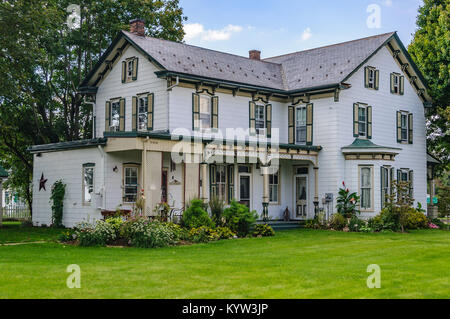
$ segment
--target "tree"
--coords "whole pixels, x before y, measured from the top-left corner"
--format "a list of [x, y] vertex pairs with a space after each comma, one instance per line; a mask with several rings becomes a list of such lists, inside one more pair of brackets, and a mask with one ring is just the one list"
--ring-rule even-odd
[[[5, 0], [0, 3], [0, 102], [0, 160], [4, 167], [11, 170], [10, 186], [23, 195], [31, 208], [31, 197], [32, 157], [26, 149], [32, 145], [84, 139], [92, 136], [92, 111], [77, 91], [79, 84], [93, 67], [119, 31], [129, 29], [129, 20], [139, 17], [146, 20], [146, 34], [153, 36], [176, 41], [182, 41], [184, 35], [183, 26], [184, 16], [178, 0], [100, 0], [96, 1], [78, 0]], [[79, 5], [80, 11], [75, 5], [75, 13], [66, 11], [71, 4]]]
[[437, 107], [428, 115], [428, 140], [429, 150], [440, 159], [443, 163], [441, 170], [450, 169], [450, 157], [449, 153], [450, 145], [450, 131], [448, 128], [450, 124], [450, 45], [450, 0], [424, 0], [424, 4], [419, 10], [419, 14], [417, 18], [417, 29], [412, 42], [408, 48], [409, 53], [423, 74], [430, 88], [430, 94]]

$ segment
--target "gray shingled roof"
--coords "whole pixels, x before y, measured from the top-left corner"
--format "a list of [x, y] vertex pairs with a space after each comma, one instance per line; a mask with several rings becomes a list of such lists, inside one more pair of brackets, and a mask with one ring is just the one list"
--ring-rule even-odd
[[340, 83], [388, 40], [395, 33], [393, 32], [352, 41], [270, 58], [259, 61], [235, 55], [170, 41], [149, 37], [141, 37], [123, 30], [124, 34], [168, 71], [234, 82], [243, 83], [255, 86], [270, 88], [289, 91]]
[[341, 83], [345, 78], [362, 64], [370, 55], [384, 44], [395, 32], [384, 34], [337, 44], [294, 53], [266, 59], [263, 61], [282, 64], [286, 77], [289, 90], [295, 90], [330, 84]]

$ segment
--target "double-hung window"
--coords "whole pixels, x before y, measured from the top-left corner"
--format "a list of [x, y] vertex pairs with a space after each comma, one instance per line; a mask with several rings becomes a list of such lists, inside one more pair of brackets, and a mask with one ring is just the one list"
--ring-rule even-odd
[[133, 75], [134, 65], [134, 61], [132, 60], [128, 60], [127, 63], [127, 77], [129, 80], [132, 79]]
[[204, 130], [211, 129], [211, 102], [212, 102], [210, 97], [206, 95], [200, 95], [200, 121], [199, 126], [201, 130]]
[[277, 173], [269, 175], [269, 199], [270, 203], [278, 203], [279, 201], [279, 172], [277, 172]]
[[360, 200], [361, 211], [369, 211], [373, 210], [373, 166], [360, 166], [359, 169], [360, 170], [359, 174]]
[[404, 142], [408, 142], [408, 130], [409, 132], [408, 123], [408, 115], [404, 113], [402, 113], [401, 116], [401, 141]]
[[255, 123], [256, 133], [259, 135], [265, 135], [266, 122], [265, 119], [265, 106], [261, 105], [256, 105], [255, 108]]
[[393, 92], [392, 93], [396, 94], [400, 94], [400, 75], [396, 74], [393, 74], [392, 77], [392, 88]]
[[388, 203], [389, 199], [388, 195], [391, 195], [391, 179], [390, 172], [392, 168], [382, 166], [381, 169], [381, 177], [380, 175], [381, 183], [381, 199], [382, 207], [384, 207], [386, 203]]
[[147, 123], [148, 119], [148, 96], [140, 96], [138, 100], [138, 130], [141, 131], [147, 131], [148, 127]]
[[359, 105], [358, 114], [358, 124], [359, 132], [358, 132], [360, 137], [367, 137], [367, 122], [368, 116], [367, 111], [367, 107], [363, 105]]
[[139, 177], [139, 170], [137, 166], [133, 166], [129, 165], [128, 166], [124, 166], [124, 202], [127, 203], [135, 203], [137, 200], [138, 195]]
[[307, 112], [306, 107], [298, 107], [296, 111], [296, 143], [300, 145], [306, 145], [307, 139]]
[[116, 132], [120, 130], [120, 101], [119, 100], [111, 102], [110, 119], [110, 131], [112, 132]]
[[87, 164], [83, 166], [83, 176], [82, 183], [83, 197], [82, 202], [83, 200], [83, 205], [88, 206], [90, 206], [92, 202], [92, 195], [94, 191], [94, 179], [95, 165], [91, 164]]

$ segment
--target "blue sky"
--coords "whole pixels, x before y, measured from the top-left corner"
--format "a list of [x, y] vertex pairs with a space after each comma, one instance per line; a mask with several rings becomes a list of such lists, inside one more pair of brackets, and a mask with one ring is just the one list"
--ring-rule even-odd
[[[240, 0], [179, 0], [189, 21], [185, 22], [185, 30], [187, 34], [185, 38], [186, 43], [226, 52], [247, 56], [250, 49], [261, 49], [263, 58], [331, 44], [360, 38], [392, 31], [397, 31], [401, 39], [407, 47], [411, 40], [416, 27], [415, 22], [422, 0]], [[370, 19], [373, 25], [369, 28], [367, 21], [370, 16], [376, 19]]]

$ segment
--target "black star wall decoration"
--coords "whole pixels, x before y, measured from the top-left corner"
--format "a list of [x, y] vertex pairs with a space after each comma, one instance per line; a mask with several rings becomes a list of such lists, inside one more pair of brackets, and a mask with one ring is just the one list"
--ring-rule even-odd
[[44, 178], [44, 175], [43, 172], [40, 180], [39, 183], [39, 190], [40, 192], [43, 188], [45, 192], [46, 191], [46, 187], [45, 185], [48, 180]]

